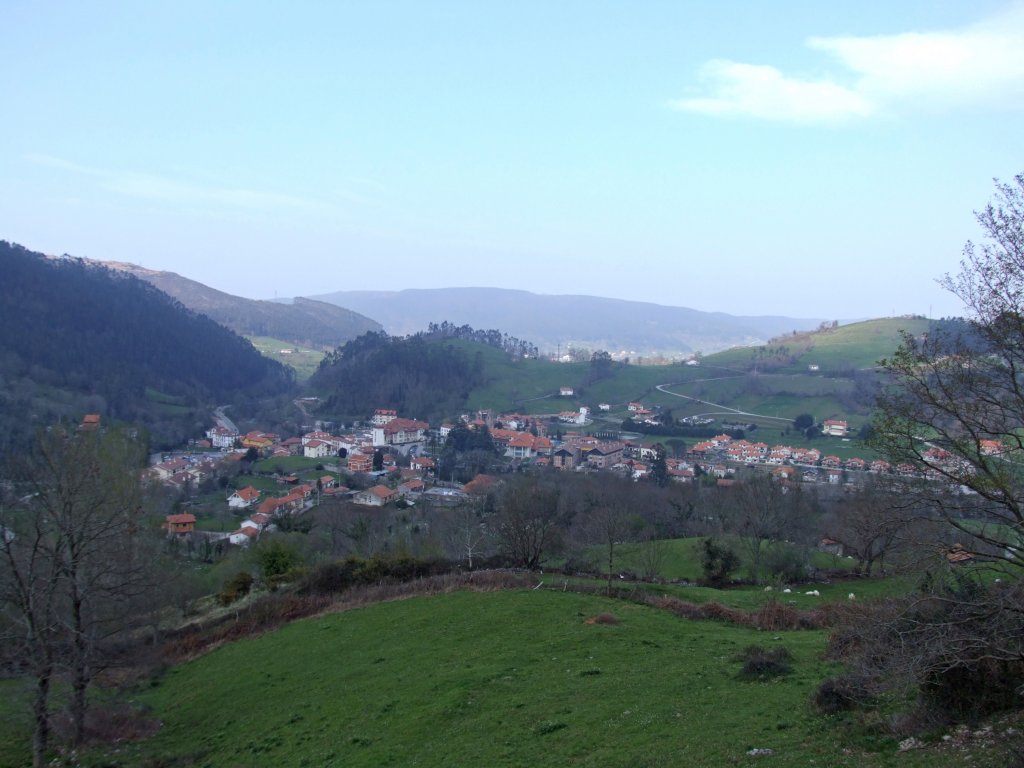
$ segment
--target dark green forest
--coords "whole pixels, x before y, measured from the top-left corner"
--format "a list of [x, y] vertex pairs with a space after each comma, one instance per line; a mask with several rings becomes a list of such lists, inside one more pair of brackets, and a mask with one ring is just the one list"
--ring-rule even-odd
[[238, 394], [250, 398], [281, 394], [293, 385], [292, 374], [285, 367], [260, 355], [249, 342], [203, 315], [196, 314], [150, 284], [132, 276], [69, 257], [52, 259], [5, 241], [0, 241], [0, 259], [3, 275], [0, 292], [0, 452], [26, 445], [37, 427], [58, 421], [79, 419], [85, 412], [101, 413], [105, 421], [131, 422], [149, 429], [156, 445], [176, 443], [205, 424], [198, 420], [207, 406], [231, 401]]
[[463, 408], [471, 390], [483, 382], [484, 365], [481, 353], [471, 355], [461, 348], [441, 342], [431, 342], [423, 335], [404, 338], [389, 337], [382, 333], [367, 333], [327, 356], [309, 382], [310, 388], [324, 396], [322, 412], [341, 419], [363, 418], [377, 408], [393, 408], [403, 416], [434, 421]]

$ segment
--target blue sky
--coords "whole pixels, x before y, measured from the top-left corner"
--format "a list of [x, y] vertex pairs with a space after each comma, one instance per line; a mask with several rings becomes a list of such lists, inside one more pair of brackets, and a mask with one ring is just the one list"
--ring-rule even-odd
[[976, 0], [785, 2], [517, 2], [68, 3], [7, 0], [0, 10], [0, 237], [48, 253], [127, 261], [176, 272], [237, 295], [262, 298], [348, 290], [483, 285], [628, 298], [733, 313], [849, 318], [909, 313], [954, 314], [961, 308], [934, 280], [957, 268], [964, 241], [979, 235], [972, 213], [991, 198], [993, 180], [1024, 172], [1024, 3]]

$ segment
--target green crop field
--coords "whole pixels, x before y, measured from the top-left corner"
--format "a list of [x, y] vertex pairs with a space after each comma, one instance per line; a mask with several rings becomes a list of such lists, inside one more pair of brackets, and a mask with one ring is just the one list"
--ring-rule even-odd
[[[84, 766], [417, 766], [834, 766], [950, 766], [962, 764], [963, 754], [923, 751], [897, 754], [895, 740], [810, 712], [808, 697], [835, 668], [821, 658], [826, 637], [819, 631], [765, 633], [715, 622], [684, 620], [654, 608], [591, 596], [547, 589], [490, 593], [459, 592], [437, 597], [408, 599], [298, 622], [267, 635], [226, 645], [195, 661], [172, 669], [154, 686], [138, 691], [133, 699], [164, 724], [150, 739], [78, 756]], [[752, 644], [787, 648], [793, 656], [792, 673], [767, 681], [738, 679], [740, 650]], [[22, 765], [27, 759], [27, 746], [9, 723], [0, 727], [3, 765]], [[600, 614], [611, 614], [617, 624], [587, 622]], [[747, 755], [754, 748], [774, 750], [768, 758]]]

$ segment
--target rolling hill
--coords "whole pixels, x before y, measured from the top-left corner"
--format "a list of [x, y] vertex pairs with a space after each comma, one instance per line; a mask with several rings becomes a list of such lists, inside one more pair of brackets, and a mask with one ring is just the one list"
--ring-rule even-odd
[[154, 285], [192, 310], [205, 315], [241, 335], [251, 337], [268, 337], [295, 344], [323, 349], [332, 349], [366, 332], [383, 330], [379, 323], [352, 310], [330, 303], [303, 298], [292, 299], [290, 303], [243, 298], [222, 292], [172, 272], [151, 270], [134, 264], [109, 262], [99, 262], [108, 268], [128, 273]]
[[637, 355], [684, 355], [699, 351], [709, 353], [736, 345], [763, 342], [778, 335], [817, 327], [821, 321], [783, 317], [744, 317], [648, 303], [577, 295], [540, 295], [526, 291], [491, 288], [448, 288], [444, 289], [413, 289], [389, 292], [343, 291], [312, 297], [323, 301], [347, 307], [379, 319], [389, 334], [404, 335], [425, 330], [428, 323], [446, 321], [481, 328], [497, 328], [538, 345], [544, 351], [564, 350], [570, 345]]

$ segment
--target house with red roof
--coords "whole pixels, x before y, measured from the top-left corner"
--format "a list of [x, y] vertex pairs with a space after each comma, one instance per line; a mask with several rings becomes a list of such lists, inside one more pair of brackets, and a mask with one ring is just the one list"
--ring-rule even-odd
[[230, 508], [247, 508], [253, 506], [259, 500], [260, 491], [250, 486], [237, 490], [226, 499]]
[[176, 535], [181, 536], [190, 534], [194, 531], [196, 520], [196, 515], [188, 513], [166, 515], [164, 526], [168, 533], [168, 537]]
[[398, 499], [398, 493], [394, 490], [382, 485], [377, 485], [363, 491], [356, 493], [353, 498], [354, 503], [367, 506], [381, 507]]
[[844, 420], [833, 420], [829, 419], [824, 421], [822, 427], [822, 433], [826, 435], [845, 437], [848, 433], [848, 423]]

